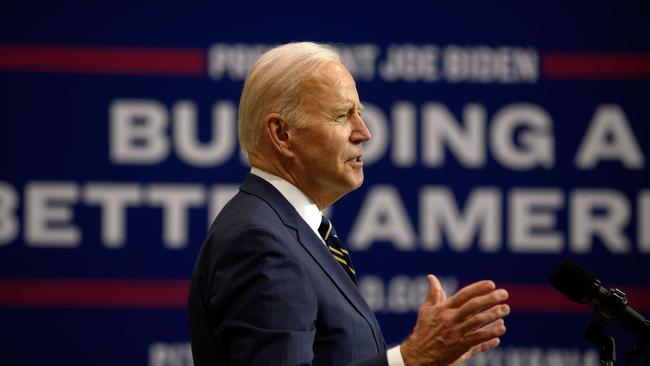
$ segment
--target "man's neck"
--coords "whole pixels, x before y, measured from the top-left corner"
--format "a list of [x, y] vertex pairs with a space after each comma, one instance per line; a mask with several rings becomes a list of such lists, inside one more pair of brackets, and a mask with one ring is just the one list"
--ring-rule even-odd
[[315, 202], [319, 209], [322, 210], [327, 207], [315, 197], [309, 191], [302, 187], [300, 183], [280, 161], [272, 159], [262, 156], [262, 154], [255, 152], [249, 152], [249, 159], [252, 167], [259, 169], [270, 174], [272, 174], [283, 179], [304, 193], [311, 201]]
[[320, 190], [312, 184], [311, 186], [307, 181], [308, 177], [303, 174], [303, 179], [299, 179], [301, 175], [296, 173], [300, 167], [291, 168], [292, 161], [288, 159], [283, 161], [272, 153], [267, 153], [265, 157], [264, 152], [249, 152], [249, 159], [251, 166], [277, 176], [287, 181], [297, 188], [310, 198], [318, 207], [320, 211], [326, 209], [343, 196], [343, 194], [334, 196], [324, 190]]
[[321, 222], [321, 212], [313, 201], [299, 189], [292, 184], [281, 177], [265, 171], [256, 167], [252, 167], [251, 173], [261, 178], [266, 181], [278, 190], [282, 195], [294, 208], [302, 218], [314, 232], [318, 236], [318, 228]]

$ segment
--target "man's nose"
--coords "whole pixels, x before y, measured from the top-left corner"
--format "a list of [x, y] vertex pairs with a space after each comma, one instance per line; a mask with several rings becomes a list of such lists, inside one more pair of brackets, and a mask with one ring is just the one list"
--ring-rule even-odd
[[372, 135], [361, 117], [357, 115], [354, 121], [354, 128], [353, 132], [351, 136], [351, 141], [355, 143], [365, 142], [371, 139]]

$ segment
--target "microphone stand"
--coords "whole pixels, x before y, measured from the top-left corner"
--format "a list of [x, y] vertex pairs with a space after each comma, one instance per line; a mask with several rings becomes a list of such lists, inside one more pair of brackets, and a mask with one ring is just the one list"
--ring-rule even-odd
[[590, 324], [585, 336], [586, 339], [598, 346], [601, 364], [601, 366], [614, 366], [614, 362], [616, 358], [615, 341], [613, 337], [603, 334], [602, 330], [604, 326], [608, 321], [607, 317], [600, 313], [596, 313], [594, 318]]
[[[618, 289], [612, 289], [604, 300], [602, 305], [608, 306], [598, 306], [595, 311], [594, 318], [585, 334], [585, 338], [599, 347], [601, 366], [613, 366], [616, 359], [615, 341], [613, 337], [603, 334], [603, 329], [606, 324], [616, 318], [617, 314], [622, 312], [613, 312], [607, 309], [624, 309], [627, 305], [627, 301], [626, 294]], [[626, 358], [624, 365], [629, 366], [632, 362], [650, 342], [650, 332], [646, 331], [638, 331], [639, 337]], [[644, 329], [650, 329], [650, 321], [646, 320]]]

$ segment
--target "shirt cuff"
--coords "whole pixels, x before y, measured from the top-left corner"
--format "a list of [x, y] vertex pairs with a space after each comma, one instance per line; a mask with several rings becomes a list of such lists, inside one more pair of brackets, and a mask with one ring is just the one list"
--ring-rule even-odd
[[392, 348], [387, 351], [387, 360], [388, 366], [405, 366], [404, 361], [401, 354], [400, 347], [401, 346], [397, 346]]

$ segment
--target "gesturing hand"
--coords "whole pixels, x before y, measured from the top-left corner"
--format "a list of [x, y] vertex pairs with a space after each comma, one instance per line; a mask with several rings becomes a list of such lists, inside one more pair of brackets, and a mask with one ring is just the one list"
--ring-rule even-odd
[[406, 366], [418, 366], [422, 365], [441, 366], [455, 365], [479, 353], [495, 347], [499, 344], [499, 336], [503, 335], [506, 330], [503, 319], [510, 311], [508, 305], [500, 304], [508, 298], [508, 293], [502, 289], [497, 290], [493, 281], [480, 281], [464, 287], [451, 297], [447, 299], [439, 280], [433, 275], [428, 275], [429, 291], [425, 300], [418, 310], [418, 317], [413, 332], [401, 345], [401, 352]]

